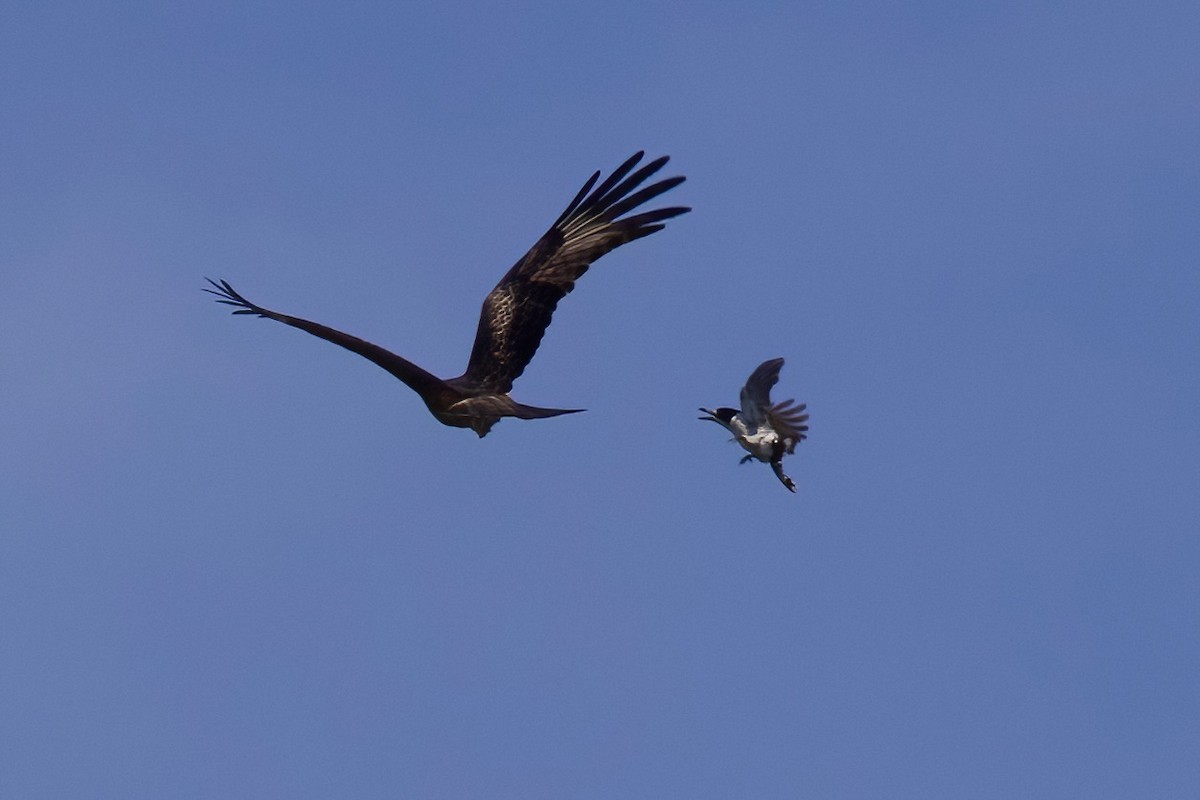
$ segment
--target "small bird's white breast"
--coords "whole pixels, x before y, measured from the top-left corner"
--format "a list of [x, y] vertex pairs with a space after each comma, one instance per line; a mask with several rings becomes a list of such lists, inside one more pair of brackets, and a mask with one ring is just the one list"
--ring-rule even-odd
[[[761, 426], [741, 433], [736, 437], [740, 445], [759, 461], [769, 462], [772, 458], [779, 441], [779, 437], [776, 431], [766, 426]], [[745, 430], [744, 423], [741, 427]]]

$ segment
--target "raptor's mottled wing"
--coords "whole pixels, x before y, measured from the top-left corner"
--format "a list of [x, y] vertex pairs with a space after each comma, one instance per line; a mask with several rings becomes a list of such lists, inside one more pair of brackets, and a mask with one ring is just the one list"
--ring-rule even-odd
[[628, 159], [597, 187], [600, 172], [594, 173], [556, 221], [523, 258], [514, 265], [485, 299], [467, 369], [457, 380], [490, 392], [507, 393], [534, 356], [558, 302], [573, 289], [575, 281], [600, 257], [619, 246], [662, 229], [664, 221], [691, 210], [685, 207], [668, 207], [621, 218], [625, 214], [685, 181], [683, 176], [664, 179], [638, 190], [639, 186], [668, 162], [668, 156], [660, 157], [633, 171], [645, 153], [639, 152]]

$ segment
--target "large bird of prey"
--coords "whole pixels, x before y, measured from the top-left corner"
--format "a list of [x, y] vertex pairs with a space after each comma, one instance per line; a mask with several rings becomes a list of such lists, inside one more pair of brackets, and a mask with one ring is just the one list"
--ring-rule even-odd
[[763, 362], [756, 368], [748, 379], [740, 394], [741, 410], [723, 407], [714, 410], [699, 408], [707, 415], [698, 419], [717, 422], [734, 434], [734, 440], [749, 453], [739, 463], [755, 459], [769, 464], [783, 485], [792, 492], [796, 491], [795, 484], [782, 470], [782, 459], [785, 454], [792, 454], [796, 445], [805, 438], [808, 430], [806, 404], [794, 405], [792, 398], [773, 405], [769, 396], [770, 390], [777, 382], [785, 359], [777, 358]]
[[234, 314], [249, 314], [281, 322], [331, 342], [371, 360], [418, 393], [436, 419], [448, 426], [470, 428], [483, 438], [502, 417], [533, 419], [575, 413], [584, 409], [541, 408], [517, 403], [509, 395], [513, 384], [533, 358], [556, 307], [592, 263], [615, 248], [665, 228], [664, 221], [690, 211], [686, 206], [661, 208], [628, 216], [624, 215], [685, 181], [683, 176], [664, 179], [638, 190], [639, 186], [668, 163], [666, 155], [635, 169], [645, 153], [636, 152], [596, 187], [601, 172], [594, 173], [537, 243], [508, 271], [484, 300], [473, 347], [464, 374], [444, 380], [386, 349], [324, 325], [262, 308], [246, 299], [227, 282], [207, 279], [213, 288], [204, 290], [219, 297], [219, 302], [236, 307]]

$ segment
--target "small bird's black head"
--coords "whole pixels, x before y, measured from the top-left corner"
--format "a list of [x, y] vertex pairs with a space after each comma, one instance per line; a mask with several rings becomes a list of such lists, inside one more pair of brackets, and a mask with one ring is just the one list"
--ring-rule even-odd
[[725, 407], [721, 407], [714, 410], [699, 408], [700, 411], [705, 412], [706, 416], [699, 417], [698, 419], [712, 421], [728, 425], [734, 416], [740, 412], [736, 409]]

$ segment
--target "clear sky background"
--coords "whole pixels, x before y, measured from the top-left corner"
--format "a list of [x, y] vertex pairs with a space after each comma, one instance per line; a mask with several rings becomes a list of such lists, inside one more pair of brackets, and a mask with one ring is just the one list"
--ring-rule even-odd
[[[1200, 775], [1200, 5], [1180, 3], [474, 3], [14, 3], [0, 9], [0, 796], [7, 798], [1196, 798]], [[663, 199], [695, 210], [599, 262], [565, 301], [514, 397], [535, 405], [589, 408], [582, 416], [500, 423], [486, 439], [438, 424], [411, 391], [369, 362], [282, 324], [231, 315], [201, 291], [203, 275], [228, 279], [252, 301], [372, 339], [447, 377], [463, 370], [483, 297], [596, 169], [609, 170], [640, 148], [690, 179]], [[786, 463], [799, 494], [793, 496], [695, 408], [732, 403], [752, 368], [775, 355], [787, 359], [775, 396], [809, 403], [812, 435]]]

